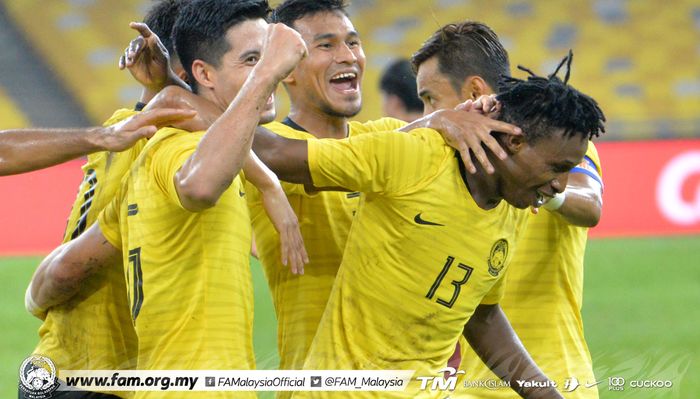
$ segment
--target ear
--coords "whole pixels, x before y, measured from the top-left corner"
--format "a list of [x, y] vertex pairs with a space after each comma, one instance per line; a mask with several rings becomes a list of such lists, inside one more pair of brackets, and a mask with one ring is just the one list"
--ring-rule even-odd
[[287, 77], [282, 80], [282, 83], [288, 85], [294, 85], [296, 81], [295, 74], [296, 76], [296, 67]]
[[181, 69], [180, 71], [176, 73], [177, 76], [185, 82], [189, 84], [188, 79], [189, 81], [189, 78], [187, 74], [184, 70]]
[[215, 85], [214, 81], [215, 77], [214, 68], [209, 64], [202, 60], [196, 59], [193, 63], [191, 68], [192, 70], [192, 74], [196, 81], [198, 86], [209, 88], [213, 88]]
[[527, 144], [524, 135], [514, 135], [506, 133], [498, 133], [501, 139], [499, 140], [506, 151], [510, 154], [514, 154], [520, 152]]
[[493, 90], [491, 88], [481, 77], [477, 75], [473, 75], [466, 78], [464, 83], [460, 94], [463, 101], [470, 99], [475, 100], [482, 95], [488, 95], [493, 94]]

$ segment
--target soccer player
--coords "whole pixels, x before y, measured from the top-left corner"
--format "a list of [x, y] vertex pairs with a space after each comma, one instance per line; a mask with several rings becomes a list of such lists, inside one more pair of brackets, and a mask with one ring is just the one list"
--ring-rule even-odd
[[[86, 282], [77, 296], [39, 316], [45, 319], [39, 330], [40, 341], [33, 353], [50, 357], [62, 370], [134, 369], [136, 365], [137, 349], [137, 340], [129, 312], [125, 280], [120, 261], [118, 261]], [[146, 140], [139, 140], [128, 150], [120, 152], [104, 151], [90, 154], [83, 169], [85, 175], [69, 217], [63, 243], [78, 237], [97, 220], [97, 216], [114, 197], [123, 177], [146, 144]], [[161, 1], [153, 6], [145, 16], [145, 21], [159, 21], [158, 28], [169, 35], [177, 15], [179, 3], [168, 1]], [[97, 398], [132, 397], [130, 392], [120, 391], [105, 393], [78, 391], [58, 391], [56, 397], [79, 398]], [[137, 113], [132, 110], [120, 109], [104, 125], [109, 126]], [[31, 296], [27, 295], [27, 302], [31, 303]], [[141, 115], [147, 115], [153, 111], [146, 111]]]
[[[559, 385], [560, 390], [572, 389], [564, 394], [568, 398], [598, 398], [597, 388], [573, 387], [573, 376], [582, 383], [594, 381], [591, 358], [584, 338], [581, 314], [583, 279], [583, 262], [588, 228], [598, 223], [602, 205], [602, 183], [600, 163], [594, 144], [590, 142], [582, 163], [572, 169], [566, 189], [542, 206], [545, 210], [529, 217], [517, 251], [513, 256], [501, 305], [519, 338], [545, 374]], [[495, 33], [485, 25], [474, 22], [446, 25], [437, 31], [413, 57], [414, 68], [418, 70], [418, 89], [428, 111], [441, 108], [451, 108], [469, 99], [474, 99], [484, 94], [492, 94], [499, 75], [508, 75], [508, 58]], [[461, 369], [466, 370], [465, 378], [475, 381], [497, 378], [476, 356], [468, 346], [463, 346]], [[455, 390], [452, 398], [513, 398], [518, 396], [509, 389], [476, 388]], [[493, 108], [491, 103], [483, 105], [487, 109]], [[570, 386], [565, 387], [568, 378]]]
[[[122, 254], [127, 278], [131, 314], [139, 340], [137, 367], [143, 369], [249, 369], [254, 367], [252, 348], [252, 289], [249, 272], [250, 228], [242, 184], [238, 173], [249, 152], [252, 132], [261, 118], [269, 120], [274, 116], [273, 89], [305, 54], [305, 45], [296, 32], [281, 25], [267, 25], [265, 19], [268, 9], [267, 1], [198, 0], [187, 4], [181, 12], [174, 33], [177, 49], [195, 92], [218, 105], [224, 113], [207, 132], [191, 133], [173, 129], [162, 129], [145, 147], [114, 200], [100, 216], [99, 222], [78, 238], [55, 251], [40, 265], [32, 287], [32, 296], [38, 307], [50, 306], [74, 294], [80, 281]], [[230, 397], [222, 393], [178, 394], [177, 397]], [[154, 393], [139, 392], [135, 397], [148, 397]], [[255, 397], [240, 393], [237, 397]]]
[[[309, 262], [302, 277], [293, 275], [279, 263], [279, 238], [263, 210], [257, 190], [249, 190], [249, 203], [258, 252], [270, 287], [278, 321], [278, 347], [280, 358], [279, 369], [301, 369], [324, 309], [341, 260], [353, 216], [359, 202], [359, 193], [331, 192], [307, 193], [303, 185], [284, 183], [285, 191], [301, 223], [302, 234], [309, 253]], [[359, 37], [345, 11], [343, 0], [286, 0], [273, 11], [273, 21], [287, 25], [299, 32], [307, 45], [310, 53], [283, 82], [290, 99], [290, 114], [281, 122], [274, 122], [265, 126], [274, 132], [286, 137], [311, 140], [322, 138], [339, 139], [360, 134], [365, 128], [356, 122], [349, 123], [348, 118], [357, 114], [361, 107], [361, 85], [365, 59]], [[276, 397], [289, 397], [291, 392], [280, 391]], [[393, 130], [395, 125], [389, 125], [385, 130]]]
[[[495, 133], [510, 155], [505, 161], [488, 154], [496, 173], [467, 174], [463, 163], [435, 130], [417, 129], [409, 133], [368, 134], [342, 140], [299, 141], [259, 132], [254, 141], [255, 152], [284, 180], [321, 187], [340, 188], [363, 193], [331, 295], [303, 367], [307, 369], [415, 369], [418, 376], [436, 376], [453, 353], [459, 336], [463, 334], [486, 363], [521, 395], [532, 398], [561, 397], [554, 387], [538, 388], [516, 385], [516, 380], [547, 381], [520, 343], [497, 304], [502, 294], [502, 280], [526, 212], [516, 209], [534, 206], [564, 190], [570, 169], [582, 161], [590, 138], [603, 132], [603, 115], [596, 103], [555, 76], [547, 78], [532, 76], [526, 80], [506, 79], [499, 97], [502, 107], [498, 118], [522, 127], [523, 136]], [[410, 384], [405, 392], [347, 393], [344, 397], [432, 397], [438, 393], [420, 392], [417, 384]], [[334, 396], [323, 392], [295, 392], [294, 398]], [[506, 356], [519, 360], [518, 367], [499, 363]]]
[[411, 122], [423, 116], [424, 106], [417, 94], [415, 74], [409, 60], [401, 58], [394, 61], [388, 65], [382, 74], [379, 85], [382, 97], [382, 109], [385, 116], [394, 118], [408, 122]]

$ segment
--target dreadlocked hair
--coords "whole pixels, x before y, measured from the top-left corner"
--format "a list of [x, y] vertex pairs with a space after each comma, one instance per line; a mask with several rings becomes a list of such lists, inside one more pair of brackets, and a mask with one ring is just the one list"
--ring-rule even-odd
[[[498, 85], [499, 91], [498, 100], [502, 105], [499, 119], [519, 126], [525, 133], [528, 141], [533, 142], [541, 138], [551, 135], [555, 129], [564, 129], [564, 137], [584, 136], [589, 140], [605, 132], [605, 116], [595, 100], [567, 84], [570, 76], [573, 53], [570, 49], [568, 55], [561, 61], [555, 71], [547, 77], [538, 76], [529, 69], [519, 65], [517, 68], [529, 74], [527, 81], [503, 75]], [[557, 75], [564, 64], [566, 67], [566, 73], [563, 82]]]

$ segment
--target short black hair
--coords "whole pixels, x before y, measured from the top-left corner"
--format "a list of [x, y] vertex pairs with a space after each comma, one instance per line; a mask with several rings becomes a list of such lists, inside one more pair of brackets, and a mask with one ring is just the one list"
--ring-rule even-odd
[[401, 101], [409, 112], [423, 112], [424, 108], [423, 103], [417, 94], [417, 87], [415, 74], [412, 68], [409, 60], [401, 58], [396, 60], [387, 66], [380, 79], [380, 89], [385, 92], [397, 96]]
[[510, 76], [510, 67], [508, 54], [494, 31], [483, 23], [471, 21], [447, 24], [436, 31], [421, 47], [412, 57], [413, 68], [416, 72], [421, 64], [434, 56], [437, 57], [440, 72], [446, 75], [455, 91], [459, 93], [466, 78], [470, 76], [480, 76], [494, 91], [497, 86], [501, 76]]
[[185, 4], [181, 10], [174, 27], [173, 36], [177, 53], [192, 85], [193, 89], [196, 93], [197, 87], [196, 80], [192, 74], [192, 64], [196, 59], [200, 59], [216, 67], [220, 65], [221, 57], [231, 49], [226, 39], [226, 32], [232, 27], [247, 20], [256, 19], [267, 19], [270, 9], [267, 0], [193, 0]]
[[308, 15], [313, 15], [322, 12], [340, 12], [347, 16], [346, 8], [348, 4], [343, 0], [286, 0], [273, 10], [271, 20], [276, 23], [282, 23], [290, 27], [294, 28], [294, 22]]
[[[581, 135], [589, 140], [605, 132], [605, 116], [595, 100], [577, 90], [568, 84], [573, 53], [570, 51], [553, 73], [546, 77], [537, 76], [529, 69], [521, 66], [517, 67], [530, 75], [524, 80], [504, 76], [499, 85], [499, 93], [497, 97], [502, 106], [499, 116], [500, 120], [519, 126], [523, 131], [528, 142], [532, 143], [539, 139], [552, 134], [553, 129], [564, 129], [564, 135], [570, 137]], [[563, 81], [556, 76], [559, 71], [564, 64], [568, 67]]]
[[184, 0], [155, 0], [144, 17], [143, 22], [158, 36], [165, 47], [171, 55], [176, 55], [173, 44], [172, 34], [174, 26], [181, 9], [184, 4]]

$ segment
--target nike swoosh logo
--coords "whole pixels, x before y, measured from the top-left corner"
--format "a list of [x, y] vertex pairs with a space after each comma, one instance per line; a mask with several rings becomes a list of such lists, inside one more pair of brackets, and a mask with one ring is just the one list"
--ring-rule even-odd
[[603, 382], [605, 380], [600, 380], [600, 381], [592, 383], [587, 383], [584, 385], [586, 388], [590, 388]]
[[445, 226], [442, 224], [427, 221], [421, 218], [421, 212], [414, 217], [414, 221], [418, 224], [424, 225], [441, 226]]

